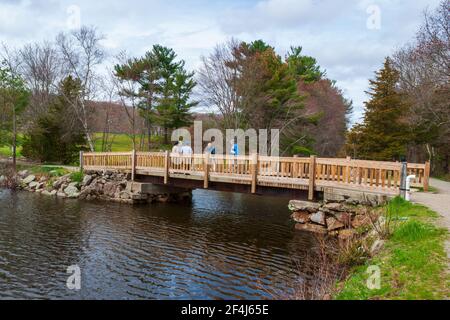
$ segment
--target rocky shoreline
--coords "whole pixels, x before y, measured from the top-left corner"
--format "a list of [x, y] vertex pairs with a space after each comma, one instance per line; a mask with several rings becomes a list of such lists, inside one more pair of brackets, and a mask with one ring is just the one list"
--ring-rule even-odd
[[368, 207], [352, 201], [350, 204], [348, 201], [327, 201], [323, 203], [319, 203], [304, 201], [292, 200], [288, 206], [293, 213], [292, 218], [296, 223], [296, 230], [308, 231], [319, 234], [336, 236], [340, 239], [350, 239], [357, 235], [370, 230], [375, 222], [376, 224], [380, 217], [377, 213], [369, 213]]
[[[192, 201], [190, 192], [167, 193], [163, 192], [144, 193], [133, 187], [133, 183], [129, 181], [127, 174], [108, 170], [100, 171], [86, 171], [81, 177], [81, 179], [74, 179], [72, 174], [67, 174], [60, 177], [55, 177], [44, 175], [31, 174], [26, 170], [17, 173], [17, 175], [13, 178], [17, 189], [41, 194], [47, 196], [72, 199], [77, 199], [90, 201], [97, 200], [110, 201], [128, 204], [151, 203], [184, 202]], [[4, 176], [0, 176], [0, 183], [8, 179]]]

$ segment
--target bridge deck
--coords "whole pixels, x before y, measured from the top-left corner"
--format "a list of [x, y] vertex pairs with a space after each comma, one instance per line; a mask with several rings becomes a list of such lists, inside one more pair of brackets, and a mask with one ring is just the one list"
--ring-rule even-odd
[[[258, 187], [265, 187], [298, 190], [308, 190], [309, 198], [313, 197], [315, 191], [322, 191], [326, 188], [336, 188], [353, 191], [370, 192], [389, 195], [399, 194], [401, 164], [394, 162], [383, 162], [346, 159], [308, 158], [293, 158], [258, 156], [233, 156], [197, 154], [190, 156], [181, 156], [177, 154], [164, 153], [134, 152], [124, 153], [86, 153], [81, 155], [80, 160], [82, 167], [87, 170], [116, 170], [130, 173], [133, 180], [137, 175], [144, 176], [162, 177], [165, 184], [169, 184], [169, 179], [178, 179], [202, 181], [205, 189], [209, 188], [210, 183], [219, 183], [247, 185], [250, 192], [256, 193]], [[415, 185], [428, 189], [430, 165], [426, 164], [408, 164], [408, 173], [416, 175]]]

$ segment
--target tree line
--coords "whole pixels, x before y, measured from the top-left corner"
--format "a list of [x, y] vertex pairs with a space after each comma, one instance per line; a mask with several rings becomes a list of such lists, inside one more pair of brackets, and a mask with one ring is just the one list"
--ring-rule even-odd
[[433, 171], [437, 174], [445, 174], [450, 172], [450, 89], [449, 85], [450, 75], [450, 0], [443, 0], [435, 11], [426, 11], [423, 24], [417, 33], [415, 39], [386, 59], [382, 69], [376, 72], [374, 79], [370, 81], [369, 95], [370, 99], [365, 106], [365, 115], [362, 123], [354, 126], [347, 136], [346, 153], [356, 158], [379, 160], [401, 160], [405, 159], [410, 162], [423, 162], [427, 160], [431, 160]]
[[[137, 150], [152, 150], [163, 147], [168, 149], [170, 132], [175, 129], [190, 126], [193, 119], [193, 108], [199, 105], [213, 111], [209, 116], [211, 126], [224, 129], [265, 129], [280, 128], [281, 155], [320, 153], [327, 156], [335, 156], [344, 144], [349, 114], [352, 105], [321, 68], [315, 58], [302, 54], [302, 47], [292, 47], [285, 57], [281, 57], [274, 48], [261, 40], [249, 43], [233, 40], [217, 46], [209, 56], [202, 58], [202, 65], [197, 72], [188, 71], [183, 60], [178, 58], [175, 50], [157, 44], [141, 57], [129, 57], [124, 51], [111, 59], [101, 45], [102, 37], [94, 27], [83, 27], [79, 30], [59, 34], [54, 41], [36, 42], [14, 50], [3, 45], [1, 52], [2, 61], [0, 85], [1, 111], [0, 125], [1, 135], [0, 145], [12, 146], [14, 162], [18, 143], [22, 146], [22, 153], [25, 157], [46, 162], [76, 163], [79, 150], [94, 151], [96, 137], [90, 125], [90, 119], [95, 109], [90, 106], [92, 101], [113, 102], [123, 107], [130, 127], [132, 147]], [[102, 146], [106, 148], [110, 137], [106, 115]], [[143, 118], [145, 122], [145, 132], [137, 131], [137, 124]], [[163, 137], [154, 137], [154, 127], [163, 128]]]

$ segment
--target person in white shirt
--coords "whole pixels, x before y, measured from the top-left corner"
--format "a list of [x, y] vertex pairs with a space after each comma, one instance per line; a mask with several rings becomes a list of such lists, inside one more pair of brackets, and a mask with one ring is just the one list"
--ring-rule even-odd
[[183, 157], [183, 162], [186, 166], [185, 170], [191, 170], [192, 159], [191, 157], [193, 153], [193, 151], [189, 144], [190, 143], [184, 143], [181, 149], [181, 153]]
[[172, 154], [177, 155], [181, 154], [180, 153], [180, 142], [178, 141], [179, 142], [175, 142], [173, 147], [172, 150]]

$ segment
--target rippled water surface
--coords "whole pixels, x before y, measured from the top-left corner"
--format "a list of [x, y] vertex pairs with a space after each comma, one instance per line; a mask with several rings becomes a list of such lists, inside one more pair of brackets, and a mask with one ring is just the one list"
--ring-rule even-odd
[[[307, 235], [294, 231], [287, 207], [288, 200], [208, 191], [195, 191], [192, 206], [166, 204], [147, 206], [131, 206], [100, 202], [93, 203], [49, 198], [31, 193], [0, 191], [0, 298], [7, 299], [40, 298], [61, 299], [236, 299], [271, 298], [275, 292], [288, 292], [292, 284], [298, 279], [295, 263], [303, 253], [314, 245], [314, 240]], [[80, 291], [72, 291], [66, 288], [67, 266], [78, 265], [82, 273], [82, 287]]]

